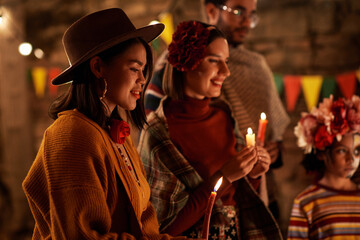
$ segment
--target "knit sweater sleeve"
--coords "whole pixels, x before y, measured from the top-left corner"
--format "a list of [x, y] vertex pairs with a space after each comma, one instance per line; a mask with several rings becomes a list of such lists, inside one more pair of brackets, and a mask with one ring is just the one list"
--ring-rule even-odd
[[[110, 211], [107, 207], [107, 193], [110, 188], [114, 188], [117, 186], [108, 186], [107, 183], [109, 173], [105, 165], [107, 156], [107, 152], [98, 129], [92, 128], [81, 119], [72, 117], [70, 120], [58, 119], [57, 123], [47, 130], [44, 136], [43, 146], [38, 154], [36, 161], [41, 160], [47, 181], [49, 202], [48, 218], [51, 222], [42, 222], [51, 225], [49, 228], [53, 239], [118, 239], [117, 234], [110, 231], [111, 225], [111, 216]], [[37, 179], [45, 176], [32, 174], [30, 170], [31, 183], [23, 183], [27, 193], [39, 198], [36, 193], [36, 185]], [[40, 231], [47, 228], [39, 225]], [[39, 204], [38, 200], [35, 204]]]

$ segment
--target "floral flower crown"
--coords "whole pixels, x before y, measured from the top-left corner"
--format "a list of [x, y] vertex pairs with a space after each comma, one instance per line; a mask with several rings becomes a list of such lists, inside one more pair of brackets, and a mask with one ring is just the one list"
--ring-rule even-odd
[[187, 71], [195, 69], [196, 67], [201, 61], [205, 56], [205, 52], [209, 35], [210, 35], [210, 29], [203, 24], [197, 21], [187, 21], [179, 24], [174, 34], [173, 33], [172, 41], [168, 48], [169, 52], [168, 59], [169, 63], [175, 68], [180, 71]]
[[305, 153], [311, 153], [312, 149], [324, 150], [327, 147], [333, 143], [335, 136], [337, 141], [341, 141], [342, 135], [349, 133], [360, 133], [360, 97], [355, 95], [350, 99], [346, 99], [340, 98], [334, 102], [332, 94], [329, 98], [324, 98], [323, 102], [319, 104], [318, 108], [314, 107], [310, 113], [302, 113], [302, 116], [294, 130], [294, 132], [298, 139], [297, 143], [300, 148], [303, 148]]

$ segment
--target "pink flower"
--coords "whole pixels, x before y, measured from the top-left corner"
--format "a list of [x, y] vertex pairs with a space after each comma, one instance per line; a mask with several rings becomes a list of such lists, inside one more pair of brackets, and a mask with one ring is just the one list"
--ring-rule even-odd
[[301, 119], [302, 124], [304, 129], [304, 133], [306, 140], [307, 143], [311, 143], [313, 142], [313, 138], [314, 132], [317, 126], [317, 119], [312, 115], [309, 114], [307, 115]]
[[314, 115], [308, 114], [303, 114], [303, 116], [296, 127], [295, 128], [294, 133], [298, 138], [298, 146], [304, 148], [305, 148], [306, 153], [311, 152], [313, 141], [314, 132], [316, 129], [318, 124], [316, 119]]
[[115, 119], [111, 119], [110, 125], [111, 123], [110, 132], [110, 136], [113, 141], [119, 144], [124, 144], [126, 137], [130, 135], [130, 126], [124, 121]]
[[359, 112], [354, 109], [350, 109], [347, 114], [347, 119], [349, 126], [353, 132], [360, 132], [360, 112]]
[[332, 111], [331, 111], [333, 103], [333, 97], [334, 96], [330, 95], [330, 98], [324, 98], [323, 102], [321, 103], [319, 103], [319, 107], [317, 108], [313, 108], [312, 112], [310, 113], [313, 115], [317, 118], [318, 122], [325, 124], [329, 129], [327, 130], [330, 130], [330, 123], [332, 121], [333, 117]]

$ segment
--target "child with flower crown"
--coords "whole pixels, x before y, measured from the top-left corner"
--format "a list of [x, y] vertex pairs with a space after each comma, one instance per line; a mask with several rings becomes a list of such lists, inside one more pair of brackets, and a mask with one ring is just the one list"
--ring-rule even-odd
[[357, 96], [353, 96], [350, 101], [340, 98], [334, 102], [332, 95], [330, 98], [325, 98], [318, 108], [314, 108], [310, 113], [303, 113], [300, 120], [295, 128], [295, 134], [298, 138], [298, 146], [305, 150], [305, 156], [303, 164], [307, 172], [313, 172], [317, 173], [317, 181], [308, 187], [295, 198], [288, 228], [288, 239], [360, 239], [360, 191], [359, 186], [352, 181], [351, 178], [359, 166], [360, 156], [360, 98]]
[[267, 151], [262, 147], [244, 147], [244, 137], [240, 133], [227, 105], [222, 101], [209, 99], [220, 97], [222, 83], [230, 74], [227, 63], [230, 54], [225, 36], [214, 26], [195, 21], [188, 21], [179, 24], [169, 47], [169, 55], [164, 80], [164, 88], [166, 95], [161, 101], [159, 108], [148, 116], [148, 124], [141, 133], [138, 149], [147, 174], [147, 179], [151, 188], [151, 201], [156, 209], [161, 231], [175, 236], [180, 234], [194, 238], [202, 237], [203, 218], [208, 198], [218, 179], [222, 176], [224, 181], [217, 193], [217, 199], [211, 219], [209, 239], [281, 239], [279, 228], [267, 207], [256, 192], [261, 176], [268, 170], [271, 160]]

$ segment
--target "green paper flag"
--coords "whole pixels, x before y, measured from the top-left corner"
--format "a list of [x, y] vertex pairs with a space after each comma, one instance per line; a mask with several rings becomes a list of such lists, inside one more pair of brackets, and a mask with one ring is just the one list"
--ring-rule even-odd
[[159, 38], [155, 38], [157, 39], [154, 39], [151, 43], [152, 46], [155, 51], [158, 52], [159, 50], [160, 45]]
[[328, 77], [324, 77], [324, 82], [323, 80], [322, 88], [321, 93], [322, 91], [322, 96], [325, 98], [329, 98], [331, 94], [334, 95], [336, 88], [336, 81], [335, 77], [327, 76]]
[[279, 95], [281, 95], [283, 91], [284, 85], [283, 80], [283, 76], [278, 74], [274, 74], [274, 81]]

